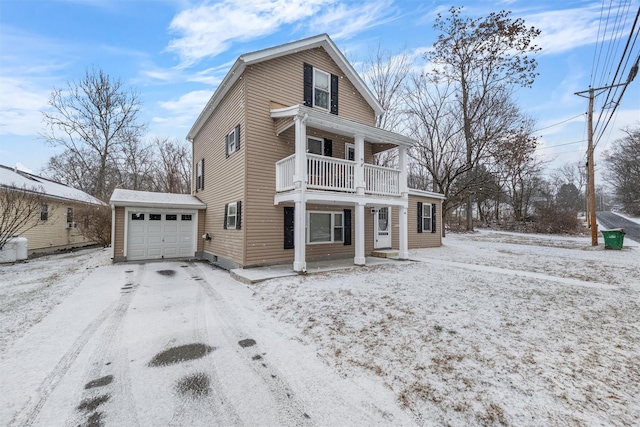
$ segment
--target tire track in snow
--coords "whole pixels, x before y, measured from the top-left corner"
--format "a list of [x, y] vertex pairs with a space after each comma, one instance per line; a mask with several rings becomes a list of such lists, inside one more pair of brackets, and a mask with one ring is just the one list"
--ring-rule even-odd
[[[209, 387], [213, 392], [196, 400], [184, 396], [179, 399], [169, 425], [174, 426], [191, 425], [198, 420], [188, 420], [194, 413], [200, 419], [204, 416], [209, 424], [216, 425], [235, 426], [242, 425], [241, 420], [234, 408], [222, 393], [223, 388], [214, 365], [206, 368], [206, 374], [209, 381]], [[207, 300], [205, 291], [202, 286], [196, 285], [198, 291], [196, 297], [196, 308], [193, 313], [195, 326], [194, 334], [195, 342], [208, 344], [209, 326], [207, 320]], [[192, 279], [199, 280], [199, 278], [194, 278], [191, 270], [187, 267], [182, 269], [185, 274], [191, 274]]]
[[[80, 335], [63, 356], [55, 367], [44, 379], [38, 389], [37, 394], [26, 403], [23, 407], [12, 419], [8, 425], [25, 426], [31, 426], [36, 420], [42, 408], [90, 340], [94, 337], [95, 333], [103, 326], [106, 321], [114, 316], [118, 322], [122, 319], [130, 302], [131, 298], [120, 298], [105, 309], [84, 329]], [[109, 334], [108, 329], [104, 333]]]
[[[238, 344], [240, 340], [247, 339], [247, 334], [238, 328], [234, 319], [234, 315], [225, 303], [223, 298], [204, 277], [200, 268], [197, 264], [190, 262], [187, 270], [198, 279], [200, 286], [204, 290], [213, 309], [205, 311], [208, 324], [214, 322], [218, 325], [217, 329], [224, 335], [240, 359], [260, 378], [267, 388], [275, 403], [280, 425], [310, 426], [314, 424], [303, 408], [303, 404], [298, 400], [289, 384], [283, 379], [283, 375], [263, 358], [256, 360], [252, 357], [256, 354], [263, 354], [258, 343], [245, 349]], [[209, 327], [204, 328], [209, 332]]]

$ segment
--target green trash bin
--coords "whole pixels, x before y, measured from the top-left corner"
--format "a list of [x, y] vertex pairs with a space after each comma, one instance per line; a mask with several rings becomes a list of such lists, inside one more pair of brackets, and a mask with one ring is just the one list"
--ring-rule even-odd
[[625, 234], [624, 229], [620, 228], [619, 229], [605, 230], [600, 230], [603, 236], [605, 241], [605, 249], [614, 249], [618, 250], [622, 249], [623, 245], [624, 236]]

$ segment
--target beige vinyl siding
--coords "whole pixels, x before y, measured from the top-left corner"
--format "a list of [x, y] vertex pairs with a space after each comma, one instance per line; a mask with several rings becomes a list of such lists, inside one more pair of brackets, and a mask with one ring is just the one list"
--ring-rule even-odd
[[114, 247], [114, 256], [115, 258], [124, 256], [124, 238], [125, 220], [126, 222], [125, 213], [125, 208], [121, 206], [115, 208], [115, 222]]
[[205, 228], [205, 216], [206, 210], [199, 210], [198, 213], [197, 235], [196, 237], [197, 241], [197, 245], [196, 252], [204, 252], [204, 239], [201, 237], [206, 233]]
[[78, 209], [84, 205], [78, 203], [62, 201], [51, 199], [47, 202], [49, 212], [47, 221], [39, 221], [37, 226], [19, 234], [28, 239], [28, 249], [30, 252], [60, 249], [78, 246], [85, 246], [93, 243], [80, 234], [79, 228], [66, 228], [67, 220], [67, 208], [73, 208], [74, 212], [74, 216], [73, 221], [79, 224], [82, 219], [78, 214]]
[[[442, 204], [440, 199], [437, 199], [413, 195], [409, 195], [408, 201], [409, 205], [408, 210], [408, 245], [409, 249], [436, 247], [441, 246], [442, 242], [442, 223], [441, 219], [442, 209]], [[427, 204], [436, 204], [436, 231], [434, 234], [430, 231], [419, 233], [417, 231], [418, 220], [417, 215], [417, 202], [421, 202]]]
[[[205, 225], [202, 233], [207, 232], [212, 236], [212, 241], [203, 242], [202, 250], [231, 261], [239, 265], [244, 265], [245, 212], [247, 211], [244, 198], [247, 139], [248, 132], [244, 114], [245, 92], [245, 80], [241, 77], [229, 91], [195, 137], [193, 142], [194, 174], [196, 170], [195, 166], [200, 159], [205, 158], [204, 177], [204, 189], [193, 193], [207, 205], [204, 221]], [[241, 229], [228, 230], [223, 228], [225, 204], [242, 201], [242, 224]], [[225, 137], [240, 123], [240, 150], [226, 157]]]

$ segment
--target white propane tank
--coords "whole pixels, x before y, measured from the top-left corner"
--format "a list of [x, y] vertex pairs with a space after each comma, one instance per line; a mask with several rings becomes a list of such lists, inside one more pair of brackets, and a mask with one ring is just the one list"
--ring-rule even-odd
[[16, 260], [20, 261], [28, 259], [28, 239], [22, 236], [18, 236], [11, 239], [14, 242], [16, 254]]

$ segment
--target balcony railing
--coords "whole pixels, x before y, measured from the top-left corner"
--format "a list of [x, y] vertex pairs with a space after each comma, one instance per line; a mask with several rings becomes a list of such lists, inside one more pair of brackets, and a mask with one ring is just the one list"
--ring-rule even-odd
[[[344, 192], [356, 192], [354, 177], [355, 175], [356, 162], [337, 158], [328, 157], [306, 153], [307, 163], [307, 188]], [[400, 196], [400, 171], [370, 164], [364, 164], [365, 194]], [[293, 179], [295, 154], [276, 162], [276, 192], [287, 191], [295, 188]]]

